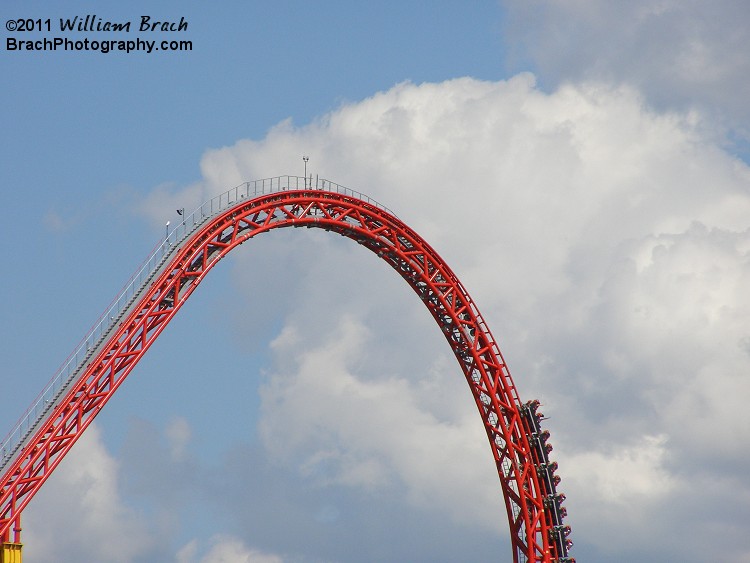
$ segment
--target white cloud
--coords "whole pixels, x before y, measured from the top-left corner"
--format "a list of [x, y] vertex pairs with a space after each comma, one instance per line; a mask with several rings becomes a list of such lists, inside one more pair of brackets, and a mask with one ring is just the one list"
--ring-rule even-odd
[[657, 502], [659, 498], [667, 495], [675, 488], [674, 478], [668, 474], [664, 466], [666, 436], [646, 436], [635, 446], [625, 447], [615, 444], [611, 446], [612, 452], [606, 453], [601, 451], [585, 453], [567, 460], [566, 464], [581, 481], [572, 485], [579, 489], [594, 486], [597, 495], [606, 503], [614, 503], [633, 509], [635, 498], [639, 504], [646, 502]]
[[178, 417], [171, 420], [165, 431], [165, 435], [169, 443], [170, 452], [171, 456], [174, 461], [181, 461], [185, 459], [187, 454], [187, 448], [190, 443], [192, 435], [189, 423], [185, 418]]
[[750, 106], [746, 103], [750, 93], [750, 63], [746, 47], [750, 39], [750, 31], [746, 25], [750, 12], [747, 2], [740, 0], [724, 0], [717, 2], [703, 2], [699, 0], [637, 0], [629, 2], [600, 2], [592, 0], [553, 2], [508, 0], [504, 2], [508, 15], [506, 30], [507, 43], [520, 61], [531, 61], [548, 84], [555, 86], [568, 81], [599, 80], [631, 84], [643, 91], [649, 100], [660, 107], [698, 107], [710, 112], [713, 119], [704, 121], [707, 130], [721, 125], [748, 140], [750, 136]]
[[[635, 537], [642, 541], [647, 537], [653, 543], [652, 530], [661, 528], [655, 521], [659, 506], [670, 502], [670, 498], [674, 493], [685, 494], [689, 489], [686, 483], [681, 483], [667, 468], [667, 437], [663, 435], [653, 436], [647, 435], [638, 438], [636, 442], [630, 445], [616, 441], [595, 450], [591, 449], [571, 456], [560, 454], [560, 465], [565, 468], [565, 489], [568, 499], [566, 506], [573, 514], [578, 527], [587, 530], [600, 544], [602, 551], [610, 555], [620, 553], [630, 548]], [[580, 501], [586, 498], [598, 500], [599, 508], [593, 512]], [[613, 527], [614, 519], [619, 522]]]
[[[313, 347], [303, 341], [295, 326], [289, 326], [272, 345], [286, 371], [273, 375], [262, 390], [264, 409], [262, 433], [267, 448], [275, 457], [298, 466], [301, 474], [319, 485], [337, 483], [377, 493], [381, 488], [405, 485], [408, 501], [422, 509], [439, 509], [465, 525], [496, 527], [496, 518], [502, 515], [493, 463], [482, 429], [468, 394], [447, 365], [427, 366], [423, 373], [415, 372], [409, 377], [372, 373], [369, 349], [396, 355], [404, 353], [397, 348], [379, 345], [362, 323], [344, 315], [320, 345]], [[436, 408], [430, 394], [441, 392], [440, 387], [459, 391], [465, 408]]]
[[217, 535], [210, 539], [211, 546], [208, 552], [202, 556], [198, 557], [199, 542], [193, 540], [181, 549], [177, 555], [177, 563], [282, 563], [283, 559], [277, 555], [269, 554], [247, 547], [241, 540], [230, 536]]
[[[563, 492], [571, 482], [570, 508], [578, 554], [601, 560], [610, 551], [601, 530], [609, 526], [631, 540], [632, 557], [643, 561], [667, 552], [688, 562], [723, 556], [702, 546], [726, 545], [726, 554], [747, 551], [746, 541], [730, 533], [717, 539], [729, 518], [716, 510], [694, 514], [689, 526], [695, 544], [673, 546], [668, 539], [680, 533], [669, 514], [674, 504], [685, 502], [683, 484], [722, 475], [718, 491], [691, 490], [691, 503], [710, 505], [715, 497], [748, 490], [739, 470], [750, 460], [737, 446], [750, 429], [737, 415], [750, 391], [747, 319], [750, 239], [750, 171], [704, 135], [700, 112], [658, 112], [648, 108], [636, 89], [590, 82], [543, 94], [527, 73], [497, 84], [462, 78], [438, 84], [402, 84], [361, 102], [346, 105], [304, 128], [282, 123], [260, 141], [241, 141], [203, 156], [201, 191], [211, 195], [246, 180], [290, 170], [301, 154], [310, 154], [310, 169], [362, 191], [389, 206], [438, 250], [471, 292], [503, 348], [523, 398], [542, 398], [560, 456]], [[415, 297], [376, 258], [355, 245], [321, 232], [280, 234], [236, 259], [234, 275], [239, 288], [259, 277], [257, 264], [280, 262], [267, 289], [283, 291], [284, 326], [273, 346], [274, 358], [263, 391], [263, 429], [266, 445], [277, 460], [312, 482], [379, 491], [403, 489], [410, 504], [453, 513], [468, 522], [504, 519], [492, 513], [499, 487], [471, 399], [439, 333]], [[622, 513], [635, 514], [646, 496], [655, 522], [647, 531], [637, 518], [623, 520]], [[244, 304], [254, 312], [271, 306], [250, 295]]]
[[104, 447], [98, 426], [92, 424], [63, 461], [24, 513], [24, 552], [27, 559], [40, 562], [67, 562], [94, 561], [131, 562], [152, 550], [157, 542], [156, 536], [141, 514], [125, 504], [118, 489], [118, 463]]

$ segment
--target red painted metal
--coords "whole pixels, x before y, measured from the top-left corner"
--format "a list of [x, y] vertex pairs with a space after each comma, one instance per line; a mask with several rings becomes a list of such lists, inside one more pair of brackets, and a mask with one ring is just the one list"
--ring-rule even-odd
[[141, 296], [136, 306], [122, 319], [96, 357], [91, 360], [67, 388], [66, 394], [2, 476], [0, 483], [0, 542], [9, 540], [9, 529], [19, 521], [20, 513], [162, 331], [213, 266], [233, 248], [261, 233], [280, 227], [305, 227], [320, 228], [344, 235], [376, 253], [402, 276], [429, 309], [450, 345], [467, 380], [484, 424], [499, 475], [509, 522], [514, 561], [568, 561], [566, 533], [559, 520], [559, 495], [555, 490], [554, 466], [546, 459], [546, 432], [541, 439], [535, 403], [522, 404], [497, 344], [467, 291], [437, 253], [417, 234], [389, 212], [362, 199], [330, 191], [309, 189], [275, 192], [238, 203], [210, 220], [182, 244], [170, 263]]

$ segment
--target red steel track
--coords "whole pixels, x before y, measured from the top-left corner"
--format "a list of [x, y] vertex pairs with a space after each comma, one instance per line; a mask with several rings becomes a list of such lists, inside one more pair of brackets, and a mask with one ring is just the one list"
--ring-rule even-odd
[[499, 348], [469, 294], [437, 253], [416, 233], [388, 211], [363, 196], [328, 183], [330, 190], [308, 188], [304, 179], [304, 189], [283, 189], [255, 197], [248, 191], [218, 213], [209, 216], [171, 250], [163, 265], [147, 280], [91, 353], [61, 390], [51, 410], [43, 414], [3, 470], [0, 483], [0, 543], [10, 541], [12, 527], [19, 528], [20, 513], [206, 275], [221, 258], [248, 239], [269, 230], [284, 227], [316, 227], [346, 236], [377, 254], [406, 281], [430, 311], [452, 349], [470, 387], [488, 437], [497, 468], [508, 516], [514, 561], [569, 562], [569, 527], [562, 525], [564, 496], [556, 492], [556, 464], [548, 461], [547, 432], [538, 428], [542, 415], [536, 412], [537, 401], [522, 404]]

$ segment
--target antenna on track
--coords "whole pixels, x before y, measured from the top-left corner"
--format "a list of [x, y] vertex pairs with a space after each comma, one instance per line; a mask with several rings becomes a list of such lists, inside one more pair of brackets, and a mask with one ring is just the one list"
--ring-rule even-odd
[[307, 156], [303, 156], [302, 158], [304, 162], [304, 172], [305, 184], [305, 188], [307, 188], [308, 187], [307, 182], [307, 162], [309, 161], [309, 157]]

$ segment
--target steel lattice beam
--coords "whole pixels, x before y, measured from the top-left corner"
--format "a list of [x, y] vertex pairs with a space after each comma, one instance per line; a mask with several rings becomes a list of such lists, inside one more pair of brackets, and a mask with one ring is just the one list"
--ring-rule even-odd
[[522, 404], [498, 346], [471, 297], [444, 261], [422, 238], [392, 214], [361, 199], [332, 192], [309, 189], [273, 193], [240, 202], [209, 221], [179, 247], [173, 258], [124, 316], [96, 355], [61, 392], [66, 393], [3, 475], [0, 484], [0, 542], [9, 540], [9, 531], [26, 505], [139, 361], [212, 267], [233, 248], [263, 232], [287, 226], [320, 228], [338, 233], [368, 248], [390, 265], [413, 289], [438, 323], [466, 378], [480, 414], [496, 464], [508, 516], [514, 561], [568, 561], [566, 531], [561, 525], [559, 498], [535, 412], [535, 404]]

